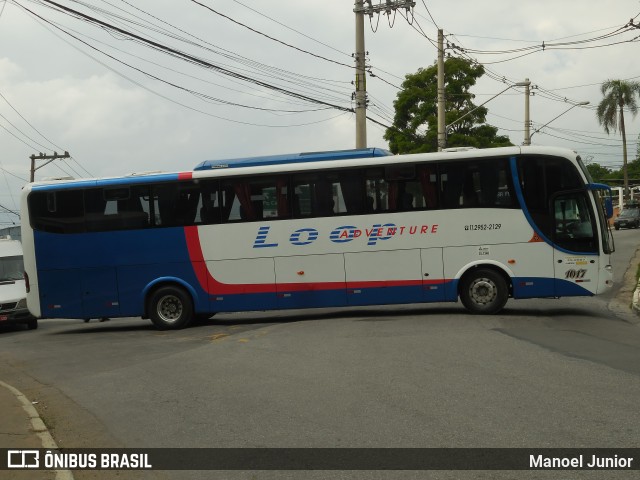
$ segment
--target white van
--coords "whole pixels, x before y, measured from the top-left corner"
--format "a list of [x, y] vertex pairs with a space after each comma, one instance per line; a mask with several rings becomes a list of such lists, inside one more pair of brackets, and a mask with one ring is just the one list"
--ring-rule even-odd
[[27, 309], [26, 297], [26, 290], [24, 277], [23, 254], [20, 242], [7, 237], [0, 237], [0, 325], [11, 323], [23, 323], [27, 325], [29, 329], [36, 329], [38, 325], [37, 320]]

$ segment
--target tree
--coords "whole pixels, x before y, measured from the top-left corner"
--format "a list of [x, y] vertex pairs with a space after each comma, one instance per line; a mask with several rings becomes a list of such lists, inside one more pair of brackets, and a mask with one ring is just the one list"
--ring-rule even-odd
[[598, 106], [596, 112], [599, 123], [608, 135], [611, 131], [621, 131], [623, 147], [623, 177], [624, 195], [627, 196], [629, 190], [627, 156], [626, 135], [624, 119], [624, 111], [625, 107], [635, 117], [638, 112], [638, 106], [636, 97], [640, 92], [640, 83], [621, 80], [607, 80], [601, 86], [601, 92], [604, 97]]
[[586, 167], [590, 174], [592, 178], [595, 182], [602, 182], [611, 177], [612, 172], [609, 168], [602, 166], [597, 163], [587, 163]]
[[[437, 65], [419, 70], [415, 73], [406, 75], [402, 88], [394, 102], [395, 114], [392, 128], [386, 130], [384, 137], [389, 143], [390, 150], [395, 153], [416, 153], [437, 151]], [[449, 124], [476, 108], [472, 101], [474, 96], [469, 90], [484, 73], [484, 67], [459, 58], [450, 58], [445, 61], [445, 83], [446, 115], [445, 124]], [[485, 123], [488, 110], [484, 107], [479, 107], [462, 120], [451, 126], [448, 132], [447, 145], [451, 147], [462, 146], [470, 146], [481, 148], [512, 145], [507, 136], [497, 136], [497, 128]]]

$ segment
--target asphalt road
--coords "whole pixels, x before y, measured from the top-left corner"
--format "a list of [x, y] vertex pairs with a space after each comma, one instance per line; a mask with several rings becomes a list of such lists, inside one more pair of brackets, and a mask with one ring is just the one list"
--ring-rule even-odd
[[[637, 447], [640, 424], [640, 329], [636, 317], [628, 313], [626, 296], [614, 306], [620, 283], [640, 240], [639, 230], [615, 232], [617, 251], [614, 258], [616, 288], [610, 294], [593, 298], [511, 301], [499, 316], [471, 316], [458, 303], [313, 311], [297, 311], [219, 315], [211, 322], [176, 332], [157, 332], [148, 321], [133, 318], [86, 324], [78, 320], [42, 320], [38, 330], [6, 329], [0, 331], [0, 378], [39, 403], [35, 405], [61, 447], [537, 447]], [[552, 472], [194, 472], [153, 472], [141, 473], [139, 478], [274, 478], [560, 478]], [[133, 478], [113, 472], [76, 472], [75, 478]], [[562, 472], [562, 478], [602, 478], [595, 472]], [[627, 478], [623, 472], [608, 472], [608, 478]]]

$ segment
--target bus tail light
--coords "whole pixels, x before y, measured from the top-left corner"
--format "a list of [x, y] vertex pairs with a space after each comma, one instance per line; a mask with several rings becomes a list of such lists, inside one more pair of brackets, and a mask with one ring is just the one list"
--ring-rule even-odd
[[27, 273], [28, 272], [24, 272], [24, 276], [26, 291], [28, 294], [30, 291], [30, 286], [29, 277]]

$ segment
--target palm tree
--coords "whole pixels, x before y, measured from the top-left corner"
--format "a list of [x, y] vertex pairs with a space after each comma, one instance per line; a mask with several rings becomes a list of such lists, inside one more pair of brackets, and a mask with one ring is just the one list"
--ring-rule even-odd
[[614, 132], [621, 131], [623, 146], [623, 163], [624, 193], [625, 199], [628, 195], [629, 189], [627, 167], [627, 154], [626, 135], [624, 119], [624, 107], [635, 117], [638, 112], [638, 105], [636, 96], [640, 94], [640, 83], [621, 80], [607, 80], [601, 86], [601, 91], [604, 97], [598, 106], [596, 112], [599, 123], [608, 135], [612, 128]]

